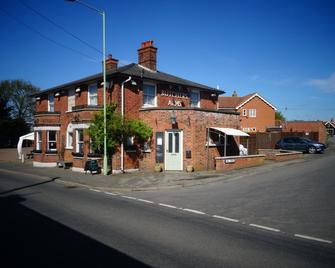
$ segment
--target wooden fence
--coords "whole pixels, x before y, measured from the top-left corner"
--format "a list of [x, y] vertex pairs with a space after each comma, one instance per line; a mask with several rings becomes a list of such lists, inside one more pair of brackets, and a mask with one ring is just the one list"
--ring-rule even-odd
[[318, 141], [318, 132], [309, 132], [307, 136], [305, 132], [275, 132], [273, 133], [251, 133], [250, 132], [249, 137], [240, 137], [240, 143], [246, 148], [248, 144], [248, 154], [257, 154], [257, 150], [260, 149], [274, 149], [277, 142], [278, 141], [282, 138], [288, 136], [294, 136], [305, 137], [314, 140]]

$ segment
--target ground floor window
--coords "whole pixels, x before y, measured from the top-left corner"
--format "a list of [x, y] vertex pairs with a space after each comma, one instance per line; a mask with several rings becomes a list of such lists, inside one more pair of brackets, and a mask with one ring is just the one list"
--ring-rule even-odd
[[84, 142], [83, 129], [77, 129], [76, 132], [76, 153], [80, 153], [82, 154], [84, 150]]
[[67, 132], [67, 143], [66, 147], [70, 149], [74, 148], [73, 147], [73, 132]]
[[36, 134], [36, 150], [39, 151], [42, 149], [42, 133], [41, 131], [37, 131]]
[[50, 151], [55, 151], [57, 150], [56, 143], [56, 131], [47, 131], [47, 150]]

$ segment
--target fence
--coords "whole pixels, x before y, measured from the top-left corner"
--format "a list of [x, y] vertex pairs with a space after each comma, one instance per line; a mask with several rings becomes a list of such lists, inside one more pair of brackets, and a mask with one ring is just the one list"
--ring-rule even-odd
[[248, 154], [257, 154], [257, 150], [260, 149], [274, 149], [275, 147], [276, 142], [280, 140], [282, 138], [288, 136], [296, 136], [305, 137], [314, 140], [318, 140], [319, 134], [318, 132], [309, 132], [306, 136], [306, 132], [282, 132], [266, 133], [262, 133], [258, 132], [260, 133], [251, 133], [250, 132], [249, 137], [241, 137], [240, 139], [240, 143], [245, 147], [246, 147], [248, 142]]

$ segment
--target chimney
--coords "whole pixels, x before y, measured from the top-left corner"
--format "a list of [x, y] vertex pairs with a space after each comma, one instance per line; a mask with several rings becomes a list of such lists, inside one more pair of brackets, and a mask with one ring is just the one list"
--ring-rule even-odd
[[237, 97], [238, 96], [236, 91], [234, 89], [232, 96], [233, 97]]
[[116, 70], [118, 66], [117, 67], [118, 63], [118, 60], [113, 58], [112, 55], [113, 54], [108, 54], [107, 58], [106, 59], [106, 70]]
[[155, 71], [157, 70], [156, 66], [157, 60], [156, 61], [157, 48], [153, 46], [153, 42], [152, 40], [148, 40], [150, 41], [142, 42], [141, 46], [138, 50], [138, 63], [143, 66]]

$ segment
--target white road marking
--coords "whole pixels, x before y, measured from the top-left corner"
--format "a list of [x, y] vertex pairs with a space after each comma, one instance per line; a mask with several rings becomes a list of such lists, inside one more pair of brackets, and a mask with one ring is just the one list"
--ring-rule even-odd
[[212, 216], [212, 217], [225, 220], [228, 221], [235, 222], [239, 222], [239, 220], [231, 218], [221, 216], [215, 215]]
[[110, 192], [103, 192], [108, 195], [113, 195], [114, 196], [118, 195], [118, 194]]
[[177, 207], [172, 205], [161, 203], [158, 204], [161, 206], [171, 208], [177, 209]]
[[249, 224], [249, 226], [250, 226], [266, 230], [270, 231], [279, 232], [281, 231], [278, 229], [273, 228], [265, 226], [254, 224]]
[[320, 242], [329, 243], [329, 244], [333, 243], [332, 241], [319, 238], [309, 236], [297, 234], [294, 234], [295, 237], [303, 238], [305, 239], [312, 240]]
[[152, 204], [155, 202], [143, 199], [136, 199], [139, 201]]
[[122, 195], [121, 197], [133, 200], [136, 200], [136, 198], [134, 197]]
[[189, 212], [196, 213], [194, 214], [199, 214], [203, 215], [206, 214], [206, 213], [196, 210], [184, 208], [183, 210]]
[[90, 188], [89, 190], [96, 192], [101, 192], [101, 191], [96, 189]]

